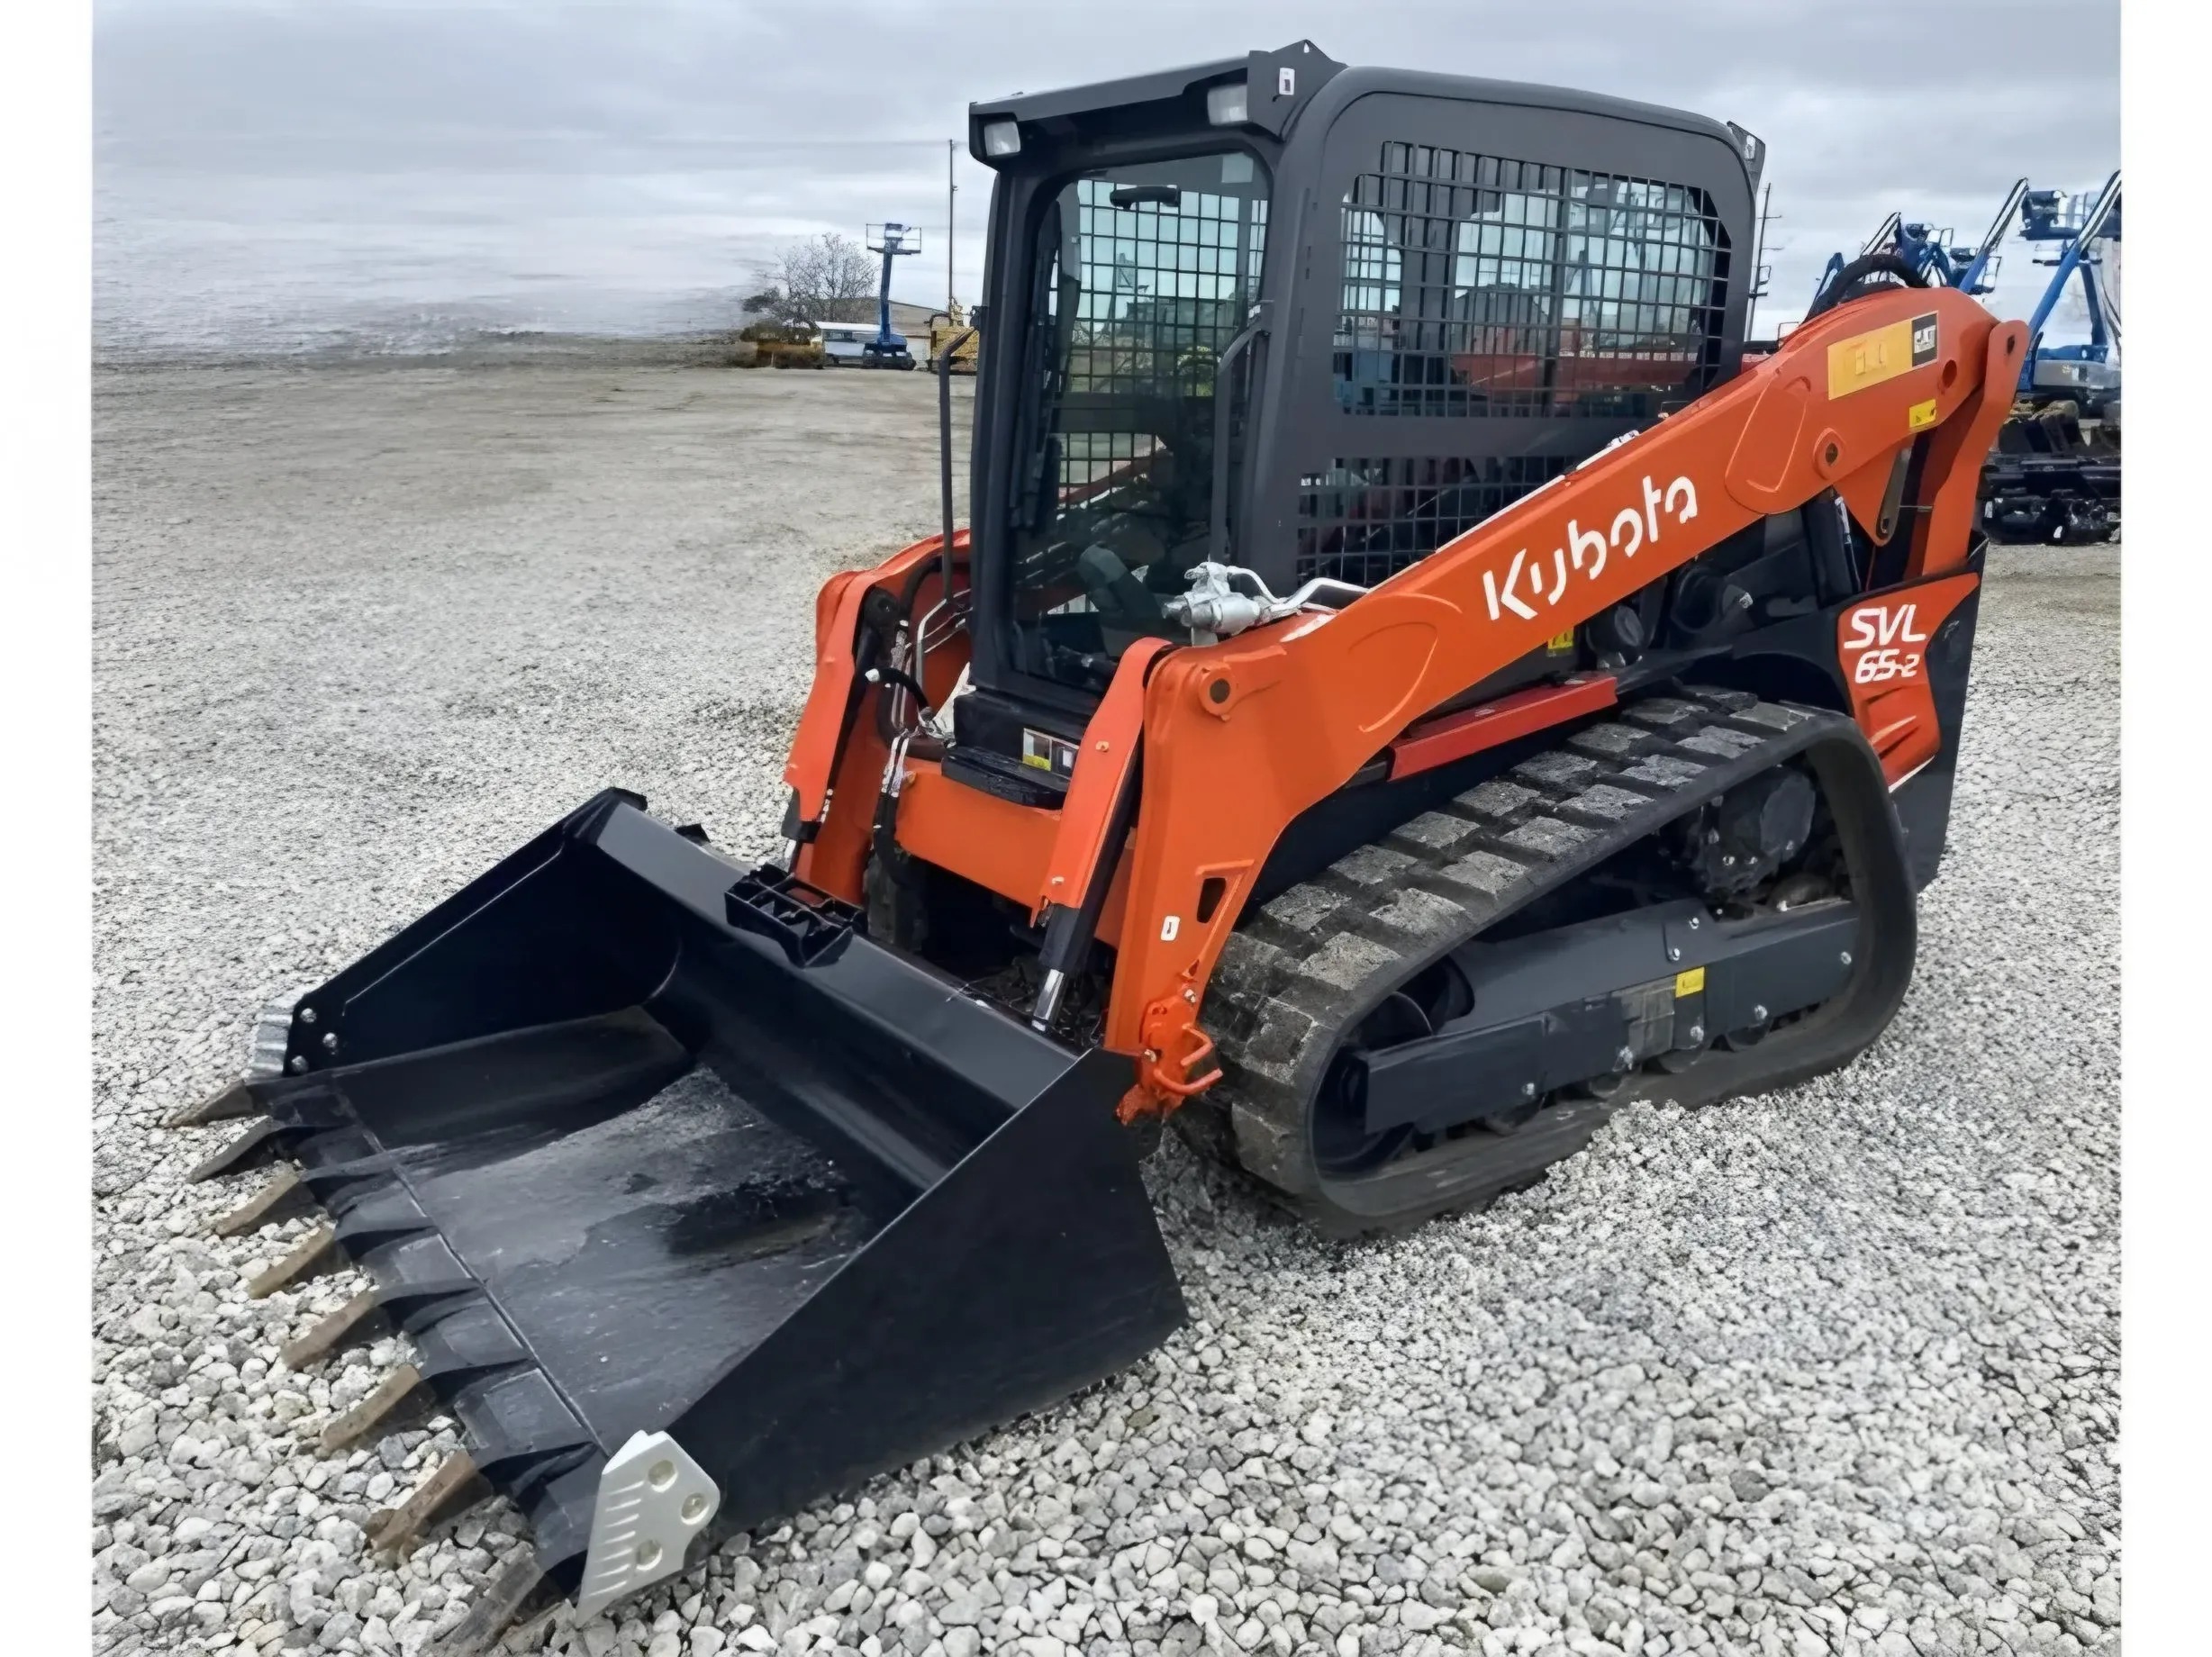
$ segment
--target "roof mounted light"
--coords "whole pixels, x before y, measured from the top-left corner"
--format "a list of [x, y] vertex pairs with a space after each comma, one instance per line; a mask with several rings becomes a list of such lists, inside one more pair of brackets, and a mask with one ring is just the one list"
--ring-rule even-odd
[[1209, 123], [1217, 126], [1244, 125], [1249, 119], [1247, 88], [1245, 79], [1216, 84], [1209, 88], [1205, 96]]
[[1756, 174], [1762, 171], [1766, 147], [1763, 139], [1731, 121], [1727, 125], [1737, 140], [1740, 151], [1748, 171]]
[[1021, 147], [1021, 136], [1019, 122], [1011, 119], [1004, 119], [985, 123], [982, 133], [984, 154], [991, 158], [1002, 158], [1019, 154]]

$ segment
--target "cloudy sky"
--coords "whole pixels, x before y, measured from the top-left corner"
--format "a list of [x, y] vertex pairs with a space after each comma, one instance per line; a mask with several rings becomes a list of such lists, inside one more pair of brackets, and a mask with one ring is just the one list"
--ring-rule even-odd
[[[1337, 59], [1575, 86], [1693, 109], [1748, 126], [1770, 142], [1775, 316], [1797, 315], [1830, 250], [1862, 241], [1891, 206], [1978, 237], [2014, 178], [2090, 189], [2119, 161], [2117, 0], [1862, 0], [1845, 6], [1774, 0], [888, 0], [817, 6], [719, 1], [98, 0], [95, 14], [95, 312], [103, 341], [120, 348], [252, 342], [475, 321], [633, 330], [710, 317], [762, 257], [790, 238], [898, 217], [922, 224], [929, 248], [900, 268], [897, 296], [939, 304], [945, 289], [946, 139], [962, 133], [968, 100], [1226, 56], [1306, 37]], [[975, 288], [988, 176], [961, 156], [953, 281], [965, 299]], [[1998, 298], [2026, 308], [2040, 275], [2016, 249]]]

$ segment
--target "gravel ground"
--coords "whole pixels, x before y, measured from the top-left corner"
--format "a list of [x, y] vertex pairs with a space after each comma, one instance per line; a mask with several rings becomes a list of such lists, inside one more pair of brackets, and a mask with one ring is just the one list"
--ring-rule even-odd
[[[2118, 557], [2101, 551], [1999, 553], [1985, 604], [1951, 862], [1924, 906], [1921, 969], [1898, 1024], [1854, 1070], [1783, 1095], [1695, 1112], [1637, 1107], [1539, 1190], [1387, 1245], [1323, 1245], [1166, 1142], [1153, 1182], [1197, 1321], [1142, 1365], [1056, 1409], [721, 1550], [707, 1567], [582, 1628], [565, 1609], [518, 1633], [516, 1649], [693, 1657], [721, 1652], [1262, 1651], [1541, 1653], [2064, 1652], [2117, 1648]], [[95, 1650], [421, 1652], [517, 1539], [512, 1514], [482, 1509], [394, 1570], [368, 1558], [361, 1526], [458, 1444], [446, 1424], [325, 1459], [312, 1436], [400, 1358], [392, 1341], [303, 1375], [276, 1351], [360, 1286], [344, 1274], [254, 1302], [241, 1287], [302, 1226], [218, 1241], [206, 1226], [257, 1182], [178, 1182], [226, 1129], [164, 1133], [156, 1122], [236, 1072], [254, 1005], [347, 961], [607, 782], [748, 852], [767, 849], [820, 577], [929, 530], [935, 509], [931, 399], [913, 379], [546, 365], [508, 368], [135, 370], [101, 375], [95, 396]]]

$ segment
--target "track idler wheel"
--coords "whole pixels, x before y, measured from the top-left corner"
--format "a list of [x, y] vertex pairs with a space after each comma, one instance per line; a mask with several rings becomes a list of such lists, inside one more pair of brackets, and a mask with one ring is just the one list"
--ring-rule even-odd
[[1335, 1060], [1313, 1117], [1313, 1147], [1316, 1164], [1334, 1174], [1357, 1173], [1377, 1166], [1395, 1156], [1408, 1143], [1411, 1129], [1401, 1127], [1369, 1135], [1364, 1128], [1365, 1100], [1359, 1083], [1363, 1072], [1351, 1059], [1355, 1054], [1388, 1047], [1432, 1034], [1432, 1024], [1412, 996], [1401, 991], [1388, 996], [1363, 1022]]
[[1617, 1097], [1636, 1074], [1633, 1068], [1614, 1070], [1573, 1083], [1565, 1091], [1573, 1096], [1591, 1100], [1606, 1100]]

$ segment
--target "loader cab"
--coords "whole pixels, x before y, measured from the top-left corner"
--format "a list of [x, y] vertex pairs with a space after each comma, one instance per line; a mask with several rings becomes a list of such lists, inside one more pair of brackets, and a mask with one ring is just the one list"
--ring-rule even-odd
[[980, 372], [972, 466], [974, 693], [956, 704], [960, 746], [1018, 753], [1025, 726], [1076, 735], [1131, 638], [1175, 635], [1159, 607], [1210, 555], [1254, 570], [1278, 593], [1319, 575], [1372, 587], [1628, 431], [1651, 423], [1736, 372], [1740, 357], [1759, 140], [1707, 118], [1584, 94], [1399, 70], [1347, 68], [1302, 43], [1185, 69], [971, 106], [971, 152], [995, 172], [985, 286], [991, 325]]

